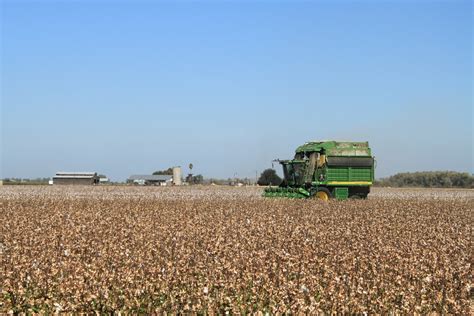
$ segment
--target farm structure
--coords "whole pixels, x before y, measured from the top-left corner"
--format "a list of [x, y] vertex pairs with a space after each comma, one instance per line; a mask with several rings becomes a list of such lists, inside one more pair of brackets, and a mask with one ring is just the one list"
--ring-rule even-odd
[[99, 183], [99, 178], [96, 172], [57, 172], [53, 179], [53, 184], [56, 185], [93, 185]]
[[171, 184], [173, 180], [173, 176], [171, 175], [132, 175], [128, 178], [127, 182], [141, 185], [169, 185]]
[[127, 179], [127, 183], [131, 183], [141, 185], [158, 185], [162, 186], [167, 185], [182, 185], [182, 172], [181, 167], [177, 166], [172, 168], [172, 174], [164, 174], [142, 175], [132, 175]]
[[110, 183], [110, 179], [105, 177], [101, 177], [100, 179], [99, 177], [99, 183], [102, 184], [106, 184]]

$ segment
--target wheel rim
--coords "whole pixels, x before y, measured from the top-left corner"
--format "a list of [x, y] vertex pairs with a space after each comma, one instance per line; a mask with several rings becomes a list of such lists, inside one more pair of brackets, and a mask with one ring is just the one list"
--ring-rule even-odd
[[320, 191], [316, 193], [317, 197], [317, 198], [322, 200], [327, 201], [329, 200], [329, 197], [327, 193], [323, 191]]

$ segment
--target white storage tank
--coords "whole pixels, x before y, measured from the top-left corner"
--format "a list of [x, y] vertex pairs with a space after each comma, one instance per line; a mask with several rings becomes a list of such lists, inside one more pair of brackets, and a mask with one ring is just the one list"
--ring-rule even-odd
[[180, 185], [182, 184], [181, 180], [182, 178], [182, 174], [181, 167], [179, 166], [175, 167], [173, 167], [173, 184], [176, 185]]

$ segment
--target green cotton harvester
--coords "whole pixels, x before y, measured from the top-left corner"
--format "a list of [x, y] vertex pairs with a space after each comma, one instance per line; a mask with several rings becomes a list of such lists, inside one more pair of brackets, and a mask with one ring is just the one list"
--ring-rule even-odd
[[349, 198], [367, 198], [374, 179], [375, 160], [371, 153], [368, 142], [315, 141], [306, 143], [296, 149], [294, 159], [288, 160], [276, 160], [283, 166], [284, 180], [278, 187], [266, 187], [263, 196], [268, 197], [311, 198], [326, 200], [333, 198], [341, 200]]

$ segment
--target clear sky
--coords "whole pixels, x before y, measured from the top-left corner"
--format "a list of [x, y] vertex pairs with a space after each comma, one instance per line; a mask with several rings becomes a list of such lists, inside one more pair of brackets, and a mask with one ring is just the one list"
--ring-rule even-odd
[[446, 170], [473, 172], [473, 110], [472, 3], [468, 1], [262, 1], [205, 2], [75, 1], [3, 1], [1, 5], [1, 177], [50, 177], [57, 171], [96, 171], [116, 180], [124, 180], [131, 174], [148, 173], [171, 166], [194, 164], [194, 172], [209, 177], [252, 177], [271, 165], [272, 158], [290, 158], [298, 145], [310, 140], [329, 139], [369, 141], [378, 162], [376, 176], [380, 177], [403, 171]]

